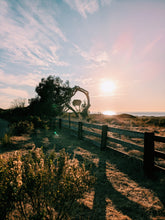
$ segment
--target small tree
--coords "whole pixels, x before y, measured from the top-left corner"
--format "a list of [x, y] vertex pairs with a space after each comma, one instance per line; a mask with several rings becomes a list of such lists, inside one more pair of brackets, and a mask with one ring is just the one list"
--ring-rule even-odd
[[31, 99], [30, 101], [30, 105], [31, 109], [36, 113], [34, 114], [45, 115], [60, 115], [65, 107], [65, 105], [70, 103], [71, 96], [72, 92], [72, 88], [70, 88], [69, 84], [69, 80], [64, 83], [63, 82], [60, 78], [61, 77], [50, 76], [49, 77], [41, 79], [41, 81], [35, 90], [38, 95], [37, 96], [35, 99]]

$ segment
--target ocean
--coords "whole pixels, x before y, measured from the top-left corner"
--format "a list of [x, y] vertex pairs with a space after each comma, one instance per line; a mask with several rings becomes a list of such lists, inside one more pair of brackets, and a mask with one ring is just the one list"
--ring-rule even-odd
[[117, 114], [129, 114], [135, 116], [150, 116], [159, 117], [164, 116], [165, 118], [165, 112], [117, 112]]

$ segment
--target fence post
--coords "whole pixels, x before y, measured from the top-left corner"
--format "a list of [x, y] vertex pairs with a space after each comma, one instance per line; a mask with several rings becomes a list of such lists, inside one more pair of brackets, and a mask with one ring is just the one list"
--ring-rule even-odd
[[62, 120], [63, 119], [59, 118], [59, 129], [63, 128], [62, 127]]
[[143, 163], [144, 167], [144, 171], [148, 176], [152, 176], [154, 169], [154, 133], [145, 132], [144, 135], [144, 161]]
[[82, 122], [78, 122], [78, 139], [80, 139], [81, 141], [82, 137]]
[[105, 150], [106, 146], [107, 138], [107, 134], [108, 126], [106, 125], [102, 125], [102, 129], [101, 142], [101, 150]]

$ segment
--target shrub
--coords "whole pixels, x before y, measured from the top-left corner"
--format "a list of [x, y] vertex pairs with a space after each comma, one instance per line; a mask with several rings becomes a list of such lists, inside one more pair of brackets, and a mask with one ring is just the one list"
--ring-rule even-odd
[[40, 148], [30, 150], [26, 155], [21, 155], [17, 153], [11, 158], [8, 159], [0, 158], [0, 219], [10, 219], [11, 215], [15, 214], [16, 218], [25, 219], [66, 219], [71, 213], [76, 203], [76, 200], [82, 197], [85, 191], [89, 190], [92, 186], [94, 182], [94, 177], [90, 175], [89, 171], [85, 169], [85, 165], [82, 163], [81, 167], [76, 159], [70, 159], [63, 149], [59, 154], [53, 152], [46, 156]]
[[11, 147], [12, 143], [11, 142], [10, 136], [7, 134], [5, 134], [4, 137], [3, 137], [1, 142], [3, 147]]
[[44, 129], [48, 129], [47, 121], [42, 119], [38, 116], [31, 116], [29, 120], [33, 123], [35, 129], [38, 128]]
[[19, 135], [27, 133], [30, 133], [34, 128], [34, 126], [32, 122], [25, 121], [22, 121], [14, 123], [11, 125], [11, 130], [14, 135]]

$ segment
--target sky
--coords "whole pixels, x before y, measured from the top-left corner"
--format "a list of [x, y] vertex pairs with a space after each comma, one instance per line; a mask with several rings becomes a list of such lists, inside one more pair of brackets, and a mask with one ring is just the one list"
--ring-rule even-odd
[[[64, 81], [69, 80], [71, 88], [76, 85], [81, 87], [89, 92], [91, 105], [90, 112], [97, 112], [109, 111], [120, 112], [137, 112], [141, 111], [156, 112], [165, 112], [165, 0], [0, 0], [0, 108], [10, 108], [13, 101], [19, 98], [24, 98], [27, 100], [36, 97], [35, 88], [39, 83], [42, 78], [47, 78], [49, 75], [58, 76]], [[81, 98], [83, 101], [86, 97], [78, 92], [75, 98]]]

